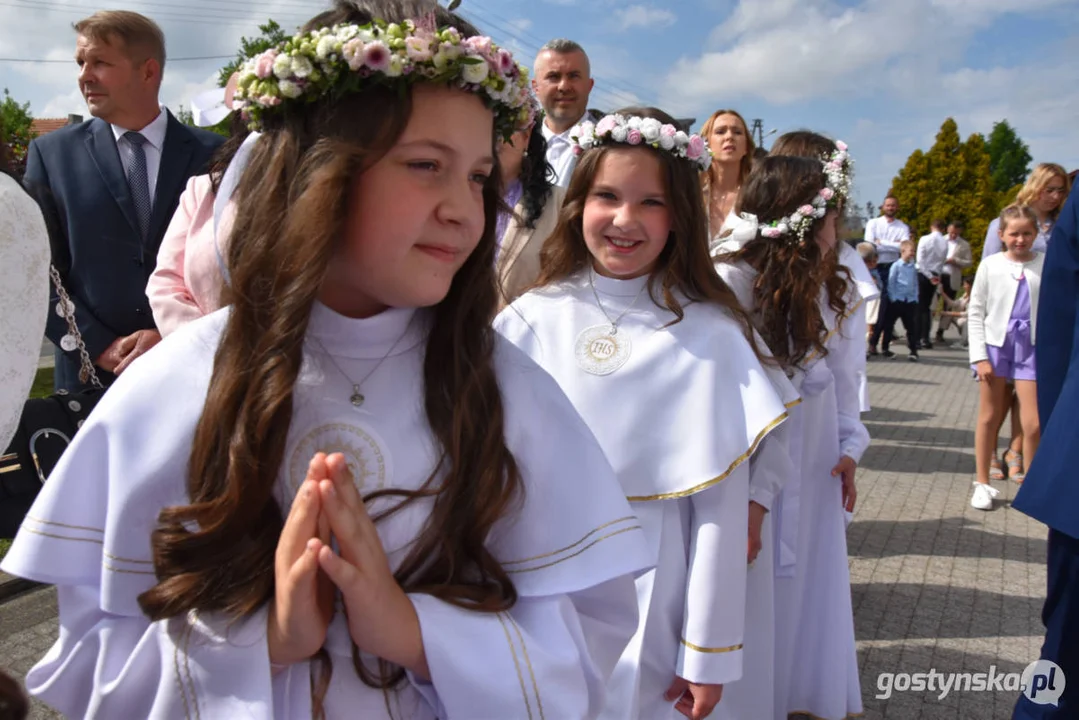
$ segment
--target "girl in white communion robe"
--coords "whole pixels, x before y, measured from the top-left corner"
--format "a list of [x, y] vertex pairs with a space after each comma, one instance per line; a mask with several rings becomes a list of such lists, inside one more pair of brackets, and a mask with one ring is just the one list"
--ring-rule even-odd
[[[862, 328], [850, 323], [850, 313], [861, 303], [855, 287], [836, 271], [835, 231], [846, 184], [826, 171], [820, 160], [797, 157], [770, 157], [761, 161], [741, 197], [746, 221], [719, 250], [716, 268], [737, 294], [775, 354], [790, 371], [804, 401], [792, 412], [787, 429], [794, 475], [778, 495], [772, 515], [774, 576], [749, 587], [749, 604], [773, 602], [775, 615], [748, 625], [746, 644], [772, 652], [771, 672], [750, 676], [730, 689], [731, 701], [747, 717], [783, 719], [793, 712], [833, 720], [862, 712], [855, 645], [845, 531], [845, 513], [853, 512], [856, 496], [854, 473], [870, 439], [860, 417], [857, 365], [862, 353]], [[760, 698], [772, 699], [766, 708]]]
[[583, 151], [569, 188], [560, 224], [545, 245], [538, 285], [501, 312], [496, 328], [553, 375], [600, 442], [646, 532], [654, 569], [637, 577], [640, 626], [611, 679], [605, 720], [726, 717], [723, 685], [742, 676], [746, 588], [750, 457], [780, 426], [798, 395], [780, 369], [759, 359], [750, 323], [730, 290], [715, 274], [708, 257], [706, 216], [700, 198], [698, 167], [708, 159], [700, 138], [679, 133], [670, 117], [654, 108], [629, 109], [578, 128], [575, 137]]
[[[494, 271], [498, 179], [491, 148], [530, 119], [527, 75], [506, 52], [434, 2], [373, 2], [339, 7], [313, 20], [309, 33], [251, 60], [241, 73], [239, 96], [260, 135], [233, 167], [246, 166], [237, 189], [237, 213], [227, 253], [229, 307], [187, 325], [130, 368], [102, 400], [46, 484], [2, 566], [5, 571], [58, 586], [60, 638], [26, 678], [31, 693], [71, 718], [325, 718], [489, 720], [596, 717], [602, 710], [610, 674], [638, 625], [633, 576], [650, 566], [643, 532], [598, 444], [553, 380], [489, 326], [498, 302]], [[476, 84], [480, 64], [492, 83]]]

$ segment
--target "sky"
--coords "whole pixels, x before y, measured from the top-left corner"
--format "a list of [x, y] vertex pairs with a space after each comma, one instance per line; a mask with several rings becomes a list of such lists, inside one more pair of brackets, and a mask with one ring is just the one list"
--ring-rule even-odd
[[[879, 203], [912, 150], [929, 148], [945, 118], [954, 117], [964, 138], [976, 131], [987, 135], [995, 122], [1006, 118], [1028, 144], [1035, 162], [1058, 162], [1070, 170], [1079, 167], [1079, 71], [1073, 49], [1079, 45], [1079, 0], [694, 0], [634, 2], [630, 0], [464, 0], [459, 11], [530, 66], [540, 45], [556, 36], [574, 39], [588, 50], [596, 83], [589, 105], [607, 111], [631, 104], [655, 105], [678, 117], [695, 117], [698, 125], [717, 108], [735, 108], [750, 121], [761, 118], [765, 132], [808, 128], [848, 142], [855, 161], [855, 193], [858, 204]], [[174, 111], [202, 90], [213, 86], [218, 68], [238, 50], [240, 37], [258, 35], [257, 24], [272, 17], [291, 30], [326, 6], [314, 0], [139, 0], [104, 6], [81, 0], [0, 0], [0, 84], [37, 117], [88, 116], [76, 87], [72, 22], [98, 9], [133, 9], [156, 19], [166, 34], [169, 58], [160, 99]]]

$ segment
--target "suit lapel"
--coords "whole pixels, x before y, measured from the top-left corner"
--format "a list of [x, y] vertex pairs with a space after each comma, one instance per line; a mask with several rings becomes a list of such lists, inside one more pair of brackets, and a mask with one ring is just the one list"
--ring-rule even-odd
[[156, 244], [170, 221], [175, 198], [179, 198], [188, 177], [188, 168], [192, 157], [194, 139], [190, 132], [166, 110], [168, 114], [168, 122], [157, 179], [149, 231], [148, 240]]
[[119, 155], [115, 138], [110, 125], [99, 119], [95, 119], [88, 129], [86, 136], [86, 146], [106, 186], [115, 199], [136, 237], [140, 235], [136, 212]]

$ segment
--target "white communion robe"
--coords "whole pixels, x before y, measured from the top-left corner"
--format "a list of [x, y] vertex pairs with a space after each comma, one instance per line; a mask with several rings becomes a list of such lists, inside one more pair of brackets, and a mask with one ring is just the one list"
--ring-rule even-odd
[[[302, 662], [272, 677], [266, 642], [266, 609], [238, 621], [204, 612], [152, 623], [141, 613], [135, 598], [156, 583], [149, 539], [161, 508], [187, 503], [185, 468], [211, 374], [213, 358], [228, 308], [184, 326], [123, 374], [97, 407], [42, 490], [2, 567], [6, 572], [59, 586], [60, 639], [27, 676], [29, 691], [71, 718], [311, 718], [310, 662]], [[608, 677], [639, 624], [633, 576], [650, 565], [645, 537], [600, 447], [555, 382], [520, 350], [496, 336], [495, 364], [504, 402], [506, 439], [525, 483], [518, 507], [493, 528], [488, 547], [510, 573], [520, 598], [510, 611], [495, 615], [468, 611], [426, 595], [410, 594], [418, 614], [432, 683], [411, 678], [388, 696], [361, 683], [351, 664], [351, 640], [342, 613], [334, 618], [326, 644], [335, 668], [325, 703], [328, 718], [487, 720], [593, 718], [602, 710]], [[426, 419], [422, 390], [428, 311], [390, 310], [366, 320], [347, 319], [317, 304], [311, 316], [304, 364], [295, 388], [292, 424], [276, 491], [285, 513], [316, 451], [344, 452], [361, 491], [422, 486], [441, 453]], [[392, 567], [398, 566], [429, 515], [430, 502], [418, 502], [377, 525]], [[352, 388], [342, 373], [361, 379], [366, 401], [360, 410], [348, 403]], [[372, 512], [384, 508], [385, 499], [371, 503]]]
[[[766, 617], [746, 628], [746, 645], [774, 643], [774, 674], [758, 676], [731, 688], [732, 702], [742, 708], [752, 707], [753, 698], [769, 695], [773, 698], [772, 712], [744, 716], [785, 720], [790, 713], [802, 713], [825, 720], [837, 720], [862, 712], [853, 621], [841, 482], [830, 473], [843, 454], [859, 462], [869, 443], [869, 434], [860, 419], [859, 383], [856, 360], [862, 353], [863, 330], [856, 326], [855, 312], [863, 303], [853, 287], [848, 296], [847, 316], [837, 330], [837, 320], [821, 294], [822, 313], [830, 332], [826, 345], [829, 352], [824, 358], [812, 358], [793, 377], [804, 401], [792, 412], [787, 434], [792, 464], [797, 472], [780, 493], [772, 513], [774, 581], [772, 590], [775, 615], [770, 624]], [[748, 310], [753, 308], [752, 288], [757, 273], [743, 262], [717, 264], [717, 269]], [[751, 604], [768, 593], [767, 582], [749, 586]]]
[[[659, 720], [682, 717], [663, 696], [677, 675], [694, 683], [727, 684], [742, 676], [747, 564], [746, 551], [749, 492], [749, 457], [787, 417], [786, 403], [796, 401], [796, 393], [781, 371], [762, 366], [737, 323], [721, 307], [704, 303], [685, 303], [683, 321], [653, 302], [644, 277], [626, 281], [594, 276], [595, 289], [612, 319], [630, 307], [619, 324], [616, 337], [633, 345], [626, 364], [606, 376], [584, 371], [576, 360], [577, 337], [585, 328], [610, 324], [597, 304], [585, 271], [562, 282], [524, 294], [498, 316], [495, 327], [554, 376], [603, 447], [645, 529], [655, 568], [637, 577], [641, 625], [619, 663], [610, 684], [607, 708], [602, 717], [608, 720]], [[721, 717], [722, 701], [712, 717]]]

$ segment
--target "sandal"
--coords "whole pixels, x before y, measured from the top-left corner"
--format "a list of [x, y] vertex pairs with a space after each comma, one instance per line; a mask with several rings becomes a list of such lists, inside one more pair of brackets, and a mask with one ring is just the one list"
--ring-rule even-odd
[[1021, 453], [1009, 450], [1004, 453], [1004, 461], [1007, 466], [1009, 478], [1019, 483], [1023, 481], [1025, 474], [1023, 470], [1023, 459]]
[[999, 458], [994, 455], [990, 462], [989, 475], [990, 480], [1004, 480], [1005, 478], [1003, 467]]

